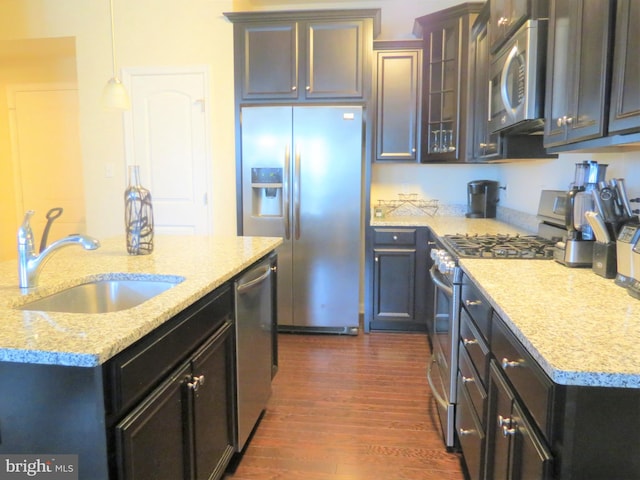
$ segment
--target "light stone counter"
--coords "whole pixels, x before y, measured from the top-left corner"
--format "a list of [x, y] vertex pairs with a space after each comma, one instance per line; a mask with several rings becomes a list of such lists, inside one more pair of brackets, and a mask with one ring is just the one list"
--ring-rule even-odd
[[[589, 268], [568, 268], [552, 260], [482, 259], [461, 259], [460, 264], [481, 289], [501, 317], [553, 381], [559, 384], [609, 387], [640, 388], [640, 301], [633, 298], [611, 280], [600, 277]], [[436, 217], [393, 217], [371, 220], [374, 227], [429, 227], [437, 234], [528, 233], [495, 219], [467, 219], [462, 216]]]
[[554, 382], [569, 385], [640, 388], [640, 302], [629, 295], [612, 281], [598, 276], [589, 268], [568, 268], [552, 260], [462, 259], [460, 264], [488, 298], [497, 312]]
[[[123, 237], [105, 240], [97, 251], [85, 251], [75, 246], [67, 247], [54, 254], [41, 271], [38, 288], [25, 294], [18, 288], [17, 261], [0, 262], [0, 361], [91, 367], [101, 364], [249, 266], [281, 244], [281, 238], [256, 237], [156, 236], [154, 253], [146, 256], [129, 256], [126, 251]], [[104, 314], [76, 314], [47, 312], [23, 311], [13, 308], [29, 301], [87, 281], [105, 278], [116, 276], [142, 275], [152, 278], [157, 275], [183, 276], [185, 280], [159, 295], [133, 308]]]

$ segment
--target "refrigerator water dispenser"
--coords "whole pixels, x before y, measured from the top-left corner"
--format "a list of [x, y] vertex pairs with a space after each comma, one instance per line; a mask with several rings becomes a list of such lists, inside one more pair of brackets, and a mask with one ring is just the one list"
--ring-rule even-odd
[[251, 168], [251, 175], [252, 199], [252, 216], [270, 216], [281, 217], [283, 214], [283, 168], [276, 168], [264, 167], [262, 168]]

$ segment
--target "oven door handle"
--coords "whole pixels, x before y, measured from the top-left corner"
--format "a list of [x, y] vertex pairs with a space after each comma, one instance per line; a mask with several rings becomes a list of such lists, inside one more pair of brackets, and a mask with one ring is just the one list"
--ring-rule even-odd
[[430, 387], [432, 391], [433, 396], [436, 400], [442, 407], [442, 408], [447, 409], [449, 405], [447, 401], [440, 395], [435, 386], [432, 379], [432, 373], [431, 375], [433, 364], [437, 363], [436, 358], [434, 353], [431, 358], [429, 366], [427, 370], [427, 380]]
[[449, 297], [453, 297], [453, 290], [451, 286], [447, 285], [443, 279], [444, 277], [437, 269], [437, 264], [433, 264], [429, 271], [429, 274], [436, 287], [442, 289]]

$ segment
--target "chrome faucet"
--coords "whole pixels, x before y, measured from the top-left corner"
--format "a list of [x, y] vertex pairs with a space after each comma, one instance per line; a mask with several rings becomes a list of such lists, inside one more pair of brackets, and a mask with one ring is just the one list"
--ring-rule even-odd
[[53, 242], [38, 254], [36, 252], [33, 232], [30, 223], [30, 219], [35, 212], [32, 209], [26, 212], [22, 225], [18, 228], [18, 262], [19, 288], [31, 288], [37, 285], [39, 273], [44, 265], [55, 252], [64, 247], [72, 245], [79, 245], [88, 250], [94, 250], [100, 247], [100, 241], [91, 237], [77, 234], [73, 234]]

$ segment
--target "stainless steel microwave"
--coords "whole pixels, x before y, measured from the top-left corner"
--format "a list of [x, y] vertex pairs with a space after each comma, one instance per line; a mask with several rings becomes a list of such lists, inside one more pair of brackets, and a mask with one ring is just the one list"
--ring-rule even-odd
[[490, 69], [490, 80], [489, 84], [490, 94], [489, 128], [492, 133], [508, 129], [518, 133], [530, 133], [542, 130], [544, 122], [544, 98], [547, 24], [547, 20], [529, 20], [520, 28], [494, 57]]

